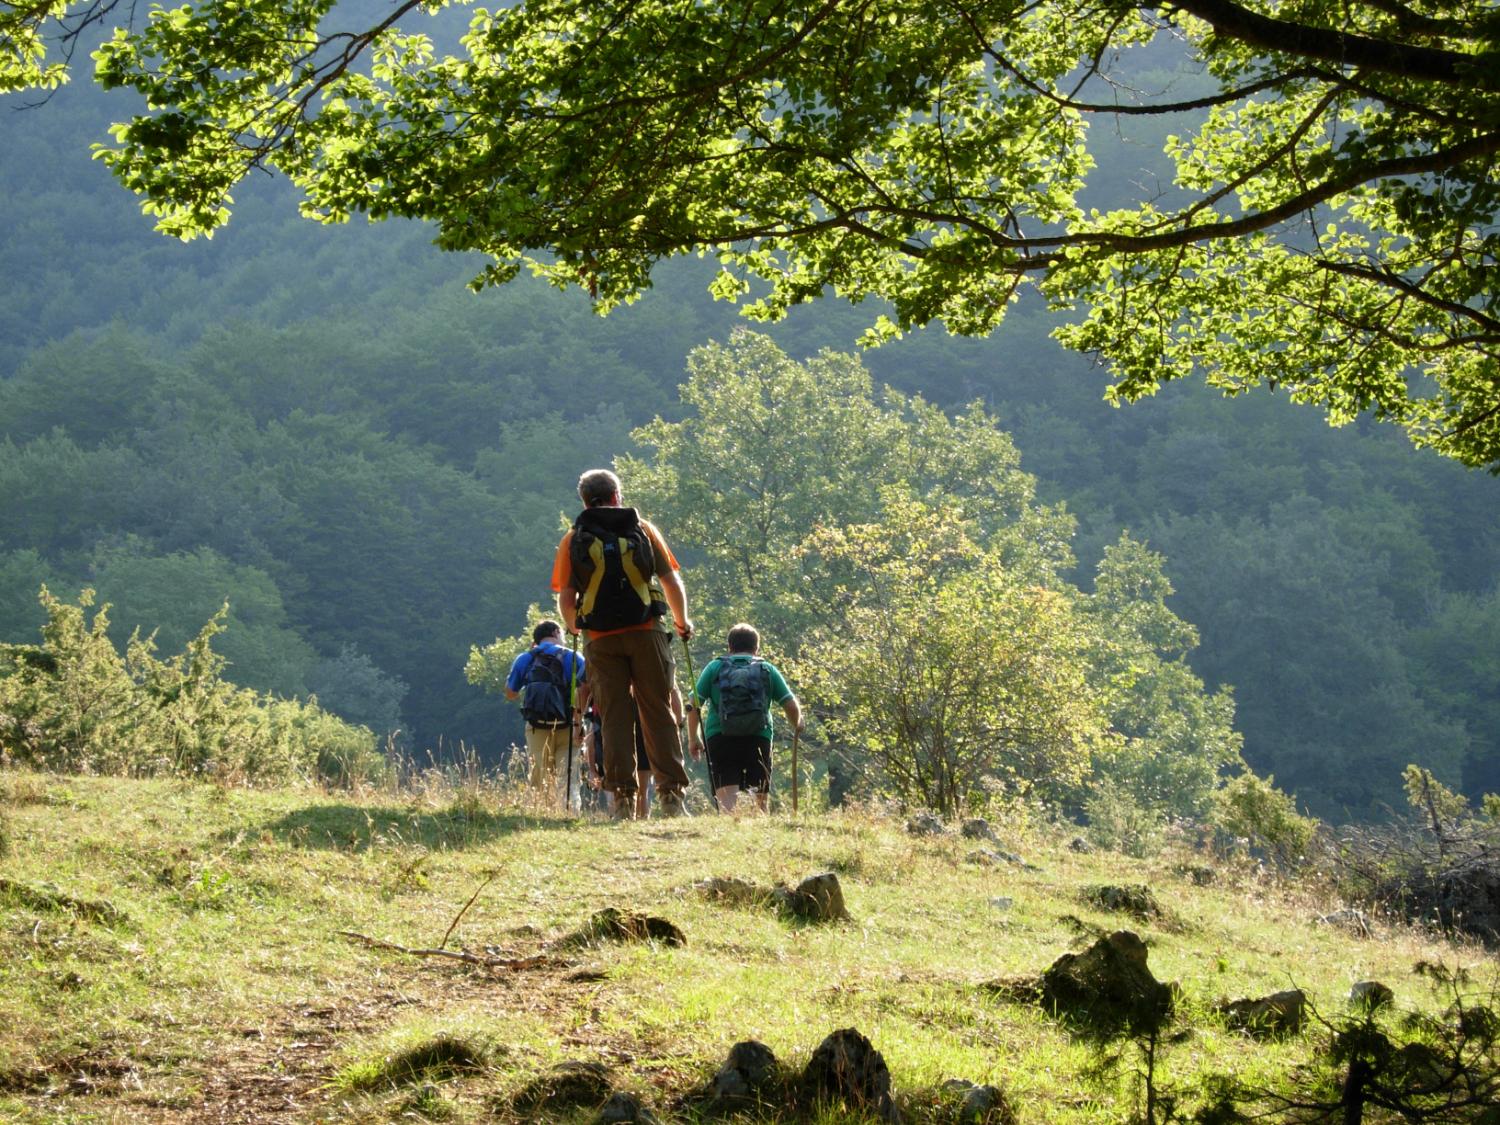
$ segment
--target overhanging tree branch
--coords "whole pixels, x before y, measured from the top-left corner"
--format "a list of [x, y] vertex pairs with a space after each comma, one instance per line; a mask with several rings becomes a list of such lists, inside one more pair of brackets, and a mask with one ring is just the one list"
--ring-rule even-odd
[[1365, 184], [1376, 181], [1445, 171], [1468, 161], [1500, 152], [1500, 133], [1488, 133], [1449, 148], [1424, 155], [1380, 161], [1367, 165], [1355, 165], [1319, 185], [1276, 206], [1240, 219], [1185, 227], [1157, 234], [1129, 235], [1106, 233], [1083, 233], [1051, 239], [1020, 239], [1016, 244], [1025, 247], [1095, 246], [1115, 252], [1140, 253], [1205, 241], [1237, 238], [1264, 230], [1309, 211], [1318, 205]]
[[1228, 0], [1174, 0], [1171, 7], [1208, 22], [1219, 34], [1274, 54], [1286, 54], [1408, 78], [1493, 92], [1500, 91], [1500, 81], [1471, 54], [1384, 40], [1261, 15]]

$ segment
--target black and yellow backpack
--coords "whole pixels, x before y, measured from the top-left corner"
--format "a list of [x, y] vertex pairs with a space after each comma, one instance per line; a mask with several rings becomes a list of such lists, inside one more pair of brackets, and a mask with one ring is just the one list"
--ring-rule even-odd
[[574, 521], [569, 558], [579, 596], [577, 625], [596, 632], [622, 629], [651, 622], [667, 613], [667, 605], [657, 597], [651, 581], [656, 572], [656, 559], [652, 544], [634, 508], [597, 507], [585, 509]]

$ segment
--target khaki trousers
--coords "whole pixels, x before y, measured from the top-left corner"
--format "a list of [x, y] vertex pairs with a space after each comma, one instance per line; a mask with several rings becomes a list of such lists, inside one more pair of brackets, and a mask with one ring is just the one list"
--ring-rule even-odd
[[526, 743], [531, 762], [529, 784], [536, 796], [549, 808], [560, 810], [579, 808], [578, 776], [584, 750], [581, 746], [573, 746], [573, 769], [569, 777], [568, 764], [570, 729], [566, 725], [554, 728], [538, 727], [526, 724]]
[[669, 634], [654, 628], [588, 638], [585, 649], [591, 696], [599, 712], [604, 742], [604, 787], [621, 799], [632, 799], [637, 787], [634, 738], [634, 728], [638, 711], [646, 752], [659, 797], [682, 794], [690, 784], [683, 761], [678, 729], [670, 709], [673, 663]]

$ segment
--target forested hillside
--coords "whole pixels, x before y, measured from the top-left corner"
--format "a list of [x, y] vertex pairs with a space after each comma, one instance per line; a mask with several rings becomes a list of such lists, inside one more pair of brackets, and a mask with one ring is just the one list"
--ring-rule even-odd
[[[37, 109], [0, 116], [0, 287], [0, 640], [29, 640], [43, 618], [36, 591], [96, 586], [120, 634], [159, 627], [162, 648], [179, 648], [227, 598], [229, 677], [261, 690], [316, 695], [327, 708], [382, 732], [398, 728], [416, 752], [463, 740], [494, 756], [519, 733], [514, 714], [463, 681], [469, 646], [521, 632], [527, 605], [547, 597], [547, 563], [579, 470], [631, 451], [628, 433], [656, 416], [681, 417], [677, 391], [690, 350], [731, 331], [735, 310], [707, 298], [705, 269], [665, 268], [644, 300], [600, 320], [577, 294], [559, 295], [528, 279], [474, 296], [463, 285], [479, 264], [437, 252], [416, 225], [322, 227], [300, 220], [276, 183], [260, 183], [213, 243], [164, 240], [86, 151], [121, 110], [82, 85]], [[1116, 411], [1103, 402], [1104, 377], [1048, 342], [1044, 316], [1023, 306], [990, 341], [958, 341], [929, 330], [865, 356], [876, 379], [953, 411], [978, 398], [1013, 436], [1045, 502], [1063, 502], [1076, 517], [1080, 583], [1124, 528], [1166, 556], [1175, 612], [1201, 631], [1192, 665], [1209, 686], [1233, 685], [1246, 760], [1323, 816], [1368, 816], [1398, 796], [1401, 766], [1417, 761], [1473, 796], [1500, 789], [1500, 484], [1410, 448], [1397, 432], [1328, 428], [1320, 415], [1263, 394], [1228, 402], [1203, 388], [1173, 385], [1155, 399]], [[828, 304], [798, 311], [772, 334], [791, 355], [850, 349], [871, 313]], [[683, 543], [690, 591], [694, 544]]]

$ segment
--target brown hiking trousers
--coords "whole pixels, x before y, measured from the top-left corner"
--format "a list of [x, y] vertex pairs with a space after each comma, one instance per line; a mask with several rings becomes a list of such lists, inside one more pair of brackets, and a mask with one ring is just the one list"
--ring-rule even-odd
[[654, 626], [650, 628], [589, 637], [585, 649], [587, 672], [591, 695], [600, 716], [604, 748], [603, 785], [620, 799], [632, 798], [637, 788], [634, 733], [637, 711], [649, 764], [659, 796], [684, 793], [689, 781], [683, 761], [679, 732], [670, 707], [673, 668], [670, 635]]

